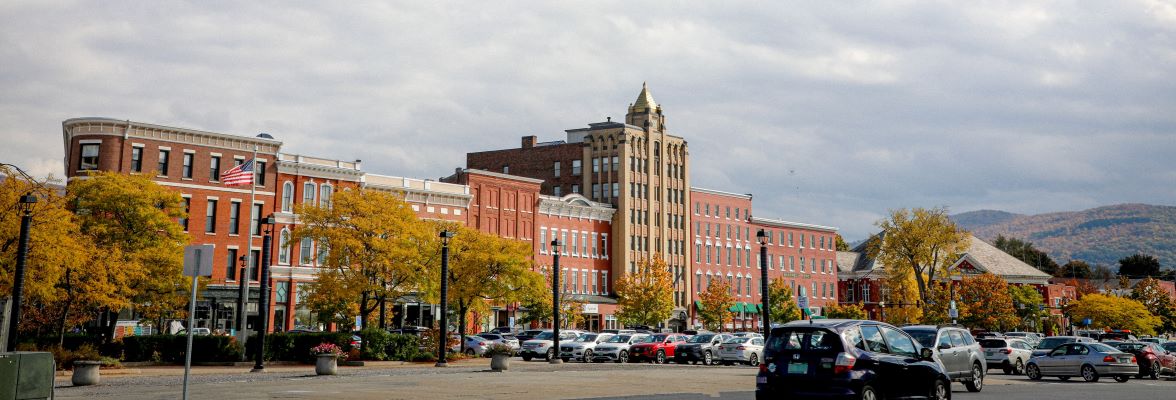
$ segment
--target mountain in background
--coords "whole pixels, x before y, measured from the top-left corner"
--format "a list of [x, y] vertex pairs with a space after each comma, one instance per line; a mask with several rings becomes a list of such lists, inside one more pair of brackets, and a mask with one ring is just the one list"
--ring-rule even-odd
[[1083, 260], [1093, 265], [1102, 264], [1116, 269], [1120, 258], [1139, 253], [1155, 256], [1164, 268], [1176, 268], [1176, 207], [1139, 204], [1121, 204], [1073, 212], [1063, 212], [1032, 215], [1024, 215], [992, 210], [973, 211], [950, 216], [956, 223], [991, 244], [998, 235], [1026, 240], [1033, 243], [1036, 248], [1046, 252], [1060, 265], [1072, 260]]

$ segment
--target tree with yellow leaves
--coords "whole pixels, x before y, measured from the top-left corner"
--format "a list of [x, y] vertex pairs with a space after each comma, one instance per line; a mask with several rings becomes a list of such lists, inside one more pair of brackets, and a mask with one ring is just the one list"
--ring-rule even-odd
[[1160, 327], [1163, 322], [1159, 317], [1152, 315], [1144, 305], [1138, 301], [1129, 298], [1100, 294], [1087, 294], [1080, 300], [1071, 303], [1065, 311], [1072, 321], [1080, 321], [1088, 318], [1093, 321], [1091, 326], [1098, 328], [1127, 329], [1137, 334], [1152, 335], [1156, 334], [1156, 328]]
[[886, 304], [882, 309], [884, 322], [899, 325], [919, 323], [923, 319], [924, 311], [917, 288], [917, 284], [910, 269], [894, 267], [887, 265], [883, 270], [883, 275], [880, 298]]
[[717, 331], [723, 330], [723, 322], [735, 314], [729, 310], [736, 304], [730, 285], [724, 279], [717, 279], [708, 285], [707, 289], [699, 295], [700, 308], [698, 311], [698, 316], [706, 329]]
[[793, 293], [789, 284], [782, 278], [775, 278], [769, 284], [769, 302], [770, 308], [769, 312], [770, 322], [780, 324], [801, 319], [803, 316], [798, 307], [793, 297]]
[[321, 263], [316, 272], [316, 281], [309, 285], [308, 306], [326, 319], [347, 325], [357, 316], [361, 316], [364, 329], [371, 322], [369, 317], [383, 301], [394, 300], [421, 287], [439, 254], [440, 244], [429, 226], [419, 220], [406, 202], [399, 195], [375, 190], [349, 190], [336, 193], [330, 206], [306, 204], [294, 207], [300, 224], [291, 234], [290, 244], [305, 239], [317, 241]]
[[827, 318], [832, 319], [866, 319], [867, 316], [862, 304], [848, 304], [844, 305], [832, 304], [825, 307], [822, 314]]
[[618, 297], [617, 319], [627, 326], [641, 325], [654, 326], [668, 319], [672, 314], [674, 305], [673, 296], [673, 285], [671, 273], [660, 255], [655, 255], [652, 260], [642, 260], [637, 263], [635, 272], [626, 274], [615, 283], [615, 291]]
[[947, 268], [966, 250], [968, 243], [968, 233], [952, 222], [944, 208], [927, 209], [915, 208], [911, 210], [904, 209], [891, 211], [889, 217], [876, 223], [883, 232], [870, 240], [868, 248], [869, 256], [885, 267], [888, 277], [893, 277], [896, 284], [901, 284], [902, 298], [903, 304], [911, 300], [906, 293], [907, 289], [905, 281], [909, 279], [912, 283], [916, 302], [924, 306], [928, 306], [933, 288], [930, 284], [941, 274], [947, 275]]

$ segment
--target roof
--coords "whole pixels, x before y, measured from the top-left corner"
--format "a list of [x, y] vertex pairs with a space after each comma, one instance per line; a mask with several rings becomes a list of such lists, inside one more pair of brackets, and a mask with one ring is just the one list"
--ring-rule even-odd
[[858, 252], [844, 251], [838, 251], [836, 254], [837, 267], [839, 272], [845, 272], [852, 271], [859, 261], [863, 258], [863, 254]]
[[783, 220], [758, 217], [753, 216], [750, 220], [751, 224], [769, 227], [778, 227], [816, 230], [836, 233], [838, 228], [826, 226], [788, 221]]
[[753, 194], [742, 194], [711, 189], [702, 188], [698, 187], [692, 187], [689, 189], [693, 192], [697, 192], [715, 195], [733, 197], [749, 200], [753, 198]]
[[974, 236], [968, 234], [969, 245], [963, 257], [951, 266], [955, 269], [966, 261], [981, 271], [988, 272], [1007, 278], [1013, 277], [1039, 279], [1046, 283], [1051, 276], [1045, 273], [1015, 257], [1010, 255]]
[[643, 82], [643, 86], [635, 103], [630, 108], [631, 111], [636, 111], [653, 110], [657, 108], [657, 105], [649, 91], [645, 82]]

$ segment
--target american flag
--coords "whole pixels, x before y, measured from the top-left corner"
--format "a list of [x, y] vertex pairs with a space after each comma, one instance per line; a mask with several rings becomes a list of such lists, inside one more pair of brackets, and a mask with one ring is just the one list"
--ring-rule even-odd
[[254, 160], [250, 159], [235, 167], [227, 171], [221, 175], [222, 182], [227, 186], [247, 185], [253, 183], [253, 164]]

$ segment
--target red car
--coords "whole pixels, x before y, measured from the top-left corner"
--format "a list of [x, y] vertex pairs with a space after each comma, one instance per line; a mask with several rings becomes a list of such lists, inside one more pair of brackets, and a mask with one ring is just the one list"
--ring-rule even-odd
[[1121, 351], [1134, 354], [1139, 366], [1139, 378], [1148, 377], [1152, 379], [1157, 379], [1161, 375], [1176, 375], [1176, 356], [1157, 344], [1145, 342], [1112, 342], [1108, 341], [1103, 343], [1115, 347]]
[[675, 354], [675, 350], [678, 344], [683, 343], [687, 340], [687, 336], [682, 334], [666, 333], [654, 334], [647, 337], [641, 342], [633, 344], [630, 348], [629, 357], [630, 362], [636, 362], [644, 360], [653, 362], [659, 364], [665, 363], [673, 358]]

